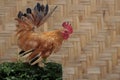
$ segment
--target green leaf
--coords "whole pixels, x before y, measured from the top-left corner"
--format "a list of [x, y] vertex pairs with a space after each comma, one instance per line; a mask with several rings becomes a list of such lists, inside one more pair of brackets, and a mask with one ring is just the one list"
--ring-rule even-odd
[[0, 80], [62, 80], [62, 68], [61, 64], [60, 64], [53, 62], [49, 62], [45, 63], [45, 66], [44, 67], [40, 67], [36, 65], [32, 66], [27, 63], [18, 62], [14, 63], [10, 62], [6, 62], [1, 64], [0, 65]]

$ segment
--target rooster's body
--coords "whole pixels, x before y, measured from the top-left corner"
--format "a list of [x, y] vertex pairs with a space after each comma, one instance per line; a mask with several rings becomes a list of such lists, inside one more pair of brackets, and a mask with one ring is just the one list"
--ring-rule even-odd
[[[63, 26], [64, 29], [62, 30], [57, 30], [45, 32], [39, 34], [35, 32], [34, 31], [34, 26], [38, 26], [37, 27], [42, 24], [43, 24], [43, 23], [47, 18], [46, 16], [50, 16], [50, 14], [47, 15], [48, 10], [46, 13], [45, 11], [45, 16], [43, 16], [39, 15], [41, 14], [40, 12], [38, 16], [38, 12], [37, 14], [35, 13], [33, 14], [30, 9], [27, 9], [27, 13], [26, 15], [22, 15], [22, 12], [19, 12], [18, 16], [19, 17], [15, 19], [18, 21], [17, 30], [18, 41], [18, 45], [21, 49], [20, 55], [24, 56], [25, 55], [30, 52], [31, 52], [29, 56], [27, 58], [28, 61], [33, 65], [39, 62], [43, 59], [45, 59], [49, 56], [50, 56], [51, 53], [53, 53], [57, 52], [60, 48], [62, 44], [63, 40], [67, 39], [69, 38], [69, 34], [73, 33], [72, 32], [72, 28], [70, 24], [66, 22], [64, 22], [62, 26]], [[37, 4], [35, 7], [38, 9], [36, 10], [35, 8], [35, 12], [43, 11], [41, 10], [43, 9], [39, 7], [43, 7], [39, 5], [41, 4]], [[48, 4], [46, 7], [47, 10], [48, 6]], [[36, 14], [37, 16], [35, 19]]]
[[[33, 60], [31, 59], [39, 54], [42, 58], [46, 58], [53, 52], [54, 52], [58, 51], [63, 41], [63, 36], [62, 38], [61, 32], [60, 30], [56, 30], [54, 31], [44, 32], [40, 34], [38, 34], [34, 32], [24, 32], [24, 34], [21, 34], [21, 32], [18, 38], [18, 44], [20, 48], [24, 51], [29, 51], [27, 50], [33, 49], [34, 51], [29, 55], [28, 59], [31, 60]], [[24, 43], [24, 47], [23, 45]]]

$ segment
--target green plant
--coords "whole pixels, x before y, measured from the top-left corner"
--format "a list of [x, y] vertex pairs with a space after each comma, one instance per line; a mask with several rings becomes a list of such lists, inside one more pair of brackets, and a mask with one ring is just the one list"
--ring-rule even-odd
[[43, 67], [39, 67], [36, 65], [32, 66], [27, 63], [17, 62], [16, 63], [10, 62], [7, 62], [0, 64], [0, 80], [62, 80], [62, 68], [61, 64], [56, 63], [52, 62], [45, 63], [45, 66]]

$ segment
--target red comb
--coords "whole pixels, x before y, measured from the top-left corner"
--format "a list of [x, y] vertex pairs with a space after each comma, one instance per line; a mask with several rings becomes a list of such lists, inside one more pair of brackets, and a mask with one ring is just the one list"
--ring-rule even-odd
[[63, 22], [62, 26], [69, 31], [70, 34], [73, 33], [73, 29], [70, 23], [68, 22]]

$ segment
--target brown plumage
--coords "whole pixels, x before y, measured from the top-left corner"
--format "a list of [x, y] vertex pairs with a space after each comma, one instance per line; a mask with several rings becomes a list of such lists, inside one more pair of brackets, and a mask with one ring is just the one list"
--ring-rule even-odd
[[[62, 44], [63, 40], [64, 40], [68, 39], [70, 34], [72, 34], [73, 30], [72, 29], [71, 24], [67, 23], [69, 22], [64, 22], [62, 25], [64, 29], [62, 30], [56, 30], [45, 32], [39, 34], [35, 32], [34, 31], [34, 27], [36, 26], [40, 27], [35, 23], [38, 22], [36, 23], [43, 21], [42, 24], [51, 14], [51, 12], [49, 13], [48, 14], [43, 12], [45, 14], [43, 18], [42, 16], [42, 19], [39, 19], [37, 15], [33, 14], [32, 15], [36, 16], [36, 18], [32, 17], [34, 20], [33, 20], [30, 18], [22, 14], [24, 13], [20, 12], [19, 11], [18, 18], [15, 19], [18, 21], [17, 28], [17, 34], [18, 42], [17, 40], [18, 45], [22, 51], [19, 54], [22, 56], [26, 55], [27, 53], [31, 52], [29, 56], [28, 55], [27, 59], [30, 63], [31, 64], [33, 65], [39, 62], [43, 59], [45, 59], [49, 56], [50, 56], [51, 53], [53, 53], [57, 52], [60, 48]], [[31, 14], [32, 11], [30, 9], [26, 12]], [[41, 5], [37, 4], [37, 7]], [[42, 4], [42, 8], [44, 7]], [[42, 23], [38, 24], [41, 25], [41, 24]], [[54, 11], [53, 9], [52, 11]], [[39, 9], [38, 10], [39, 12]]]

